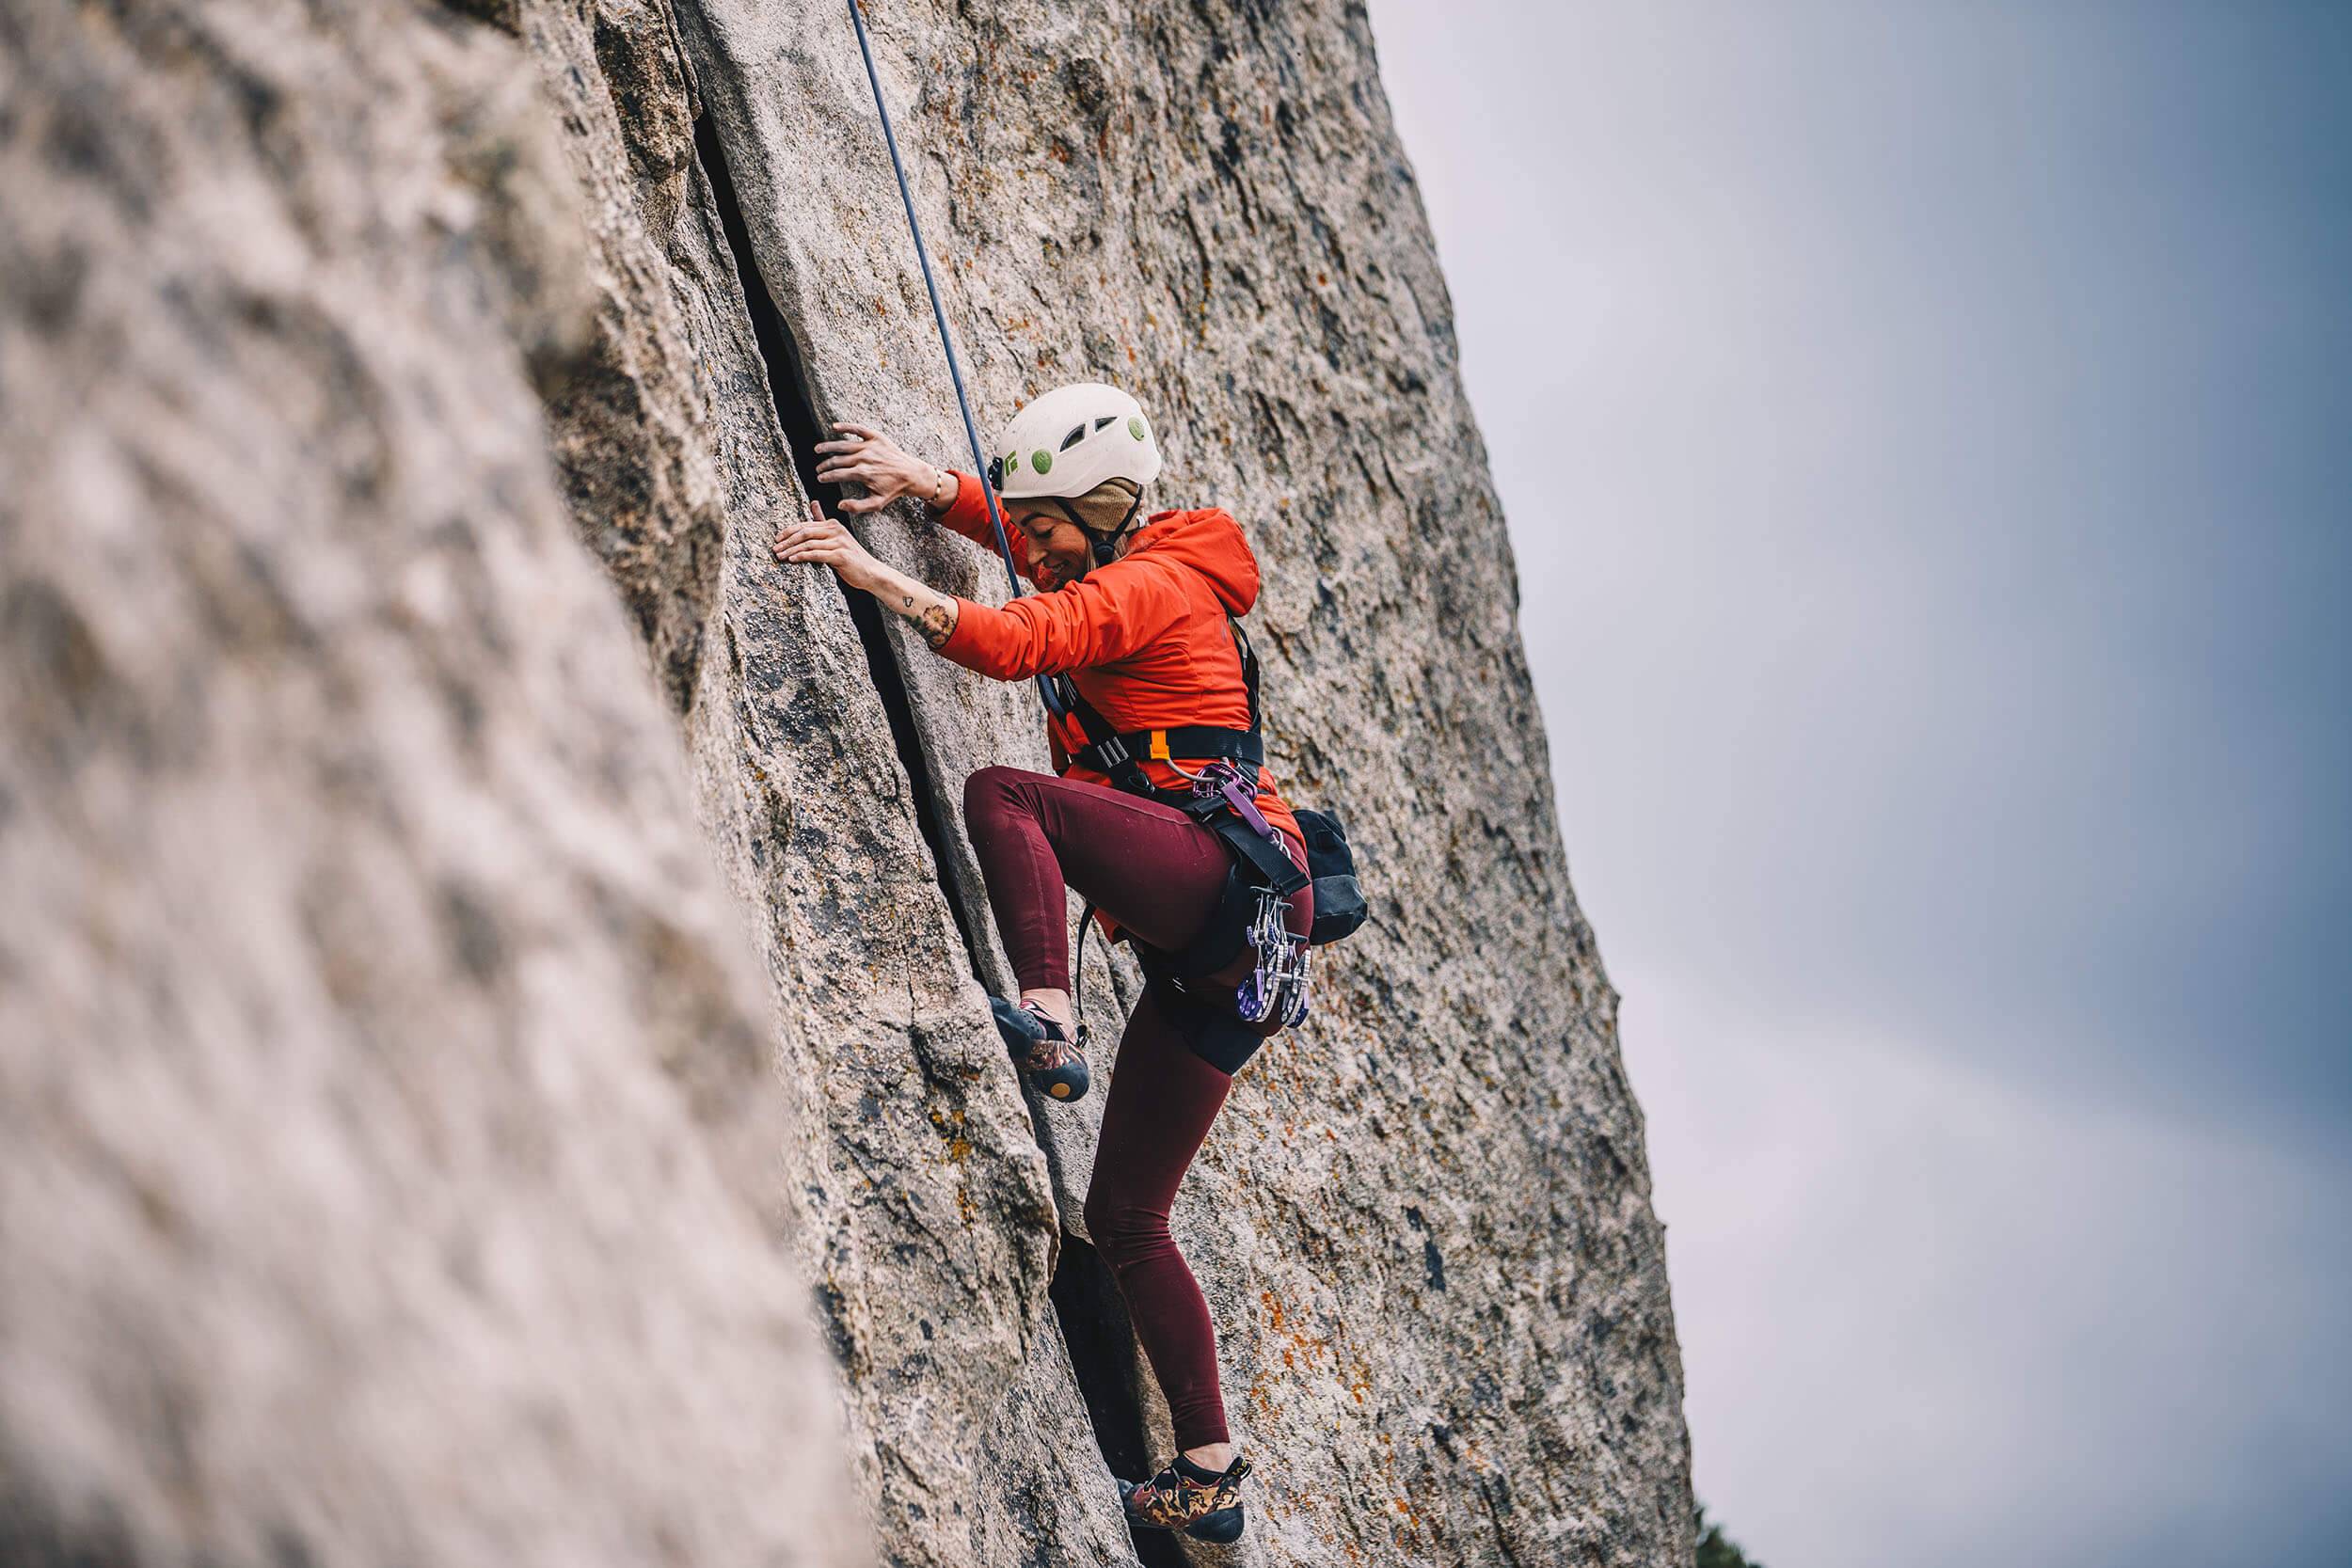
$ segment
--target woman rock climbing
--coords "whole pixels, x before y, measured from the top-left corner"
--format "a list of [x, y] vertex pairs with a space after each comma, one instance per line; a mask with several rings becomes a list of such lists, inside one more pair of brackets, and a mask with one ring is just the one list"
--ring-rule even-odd
[[[1229, 839], [1168, 800], [1115, 788], [1098, 744], [1107, 729], [1138, 738], [1129, 785], [1184, 800], [1191, 778], [1244, 758], [1236, 804], [1251, 803], [1302, 879], [1307, 858], [1298, 821], [1256, 762], [1253, 693], [1230, 618], [1247, 613], [1259, 593], [1258, 564], [1236, 522], [1222, 510], [1161, 511], [1137, 523], [1142, 493], [1162, 465], [1142, 408], [1118, 388], [1092, 383], [1061, 388], [1026, 405], [999, 442], [1002, 491], [1026, 576], [1045, 592], [995, 608], [943, 594], [875, 560], [839, 522], [813, 514], [778, 532], [778, 560], [824, 564], [916, 626], [938, 654], [993, 679], [1067, 676], [1071, 713], [1048, 723], [1057, 776], [992, 766], [971, 775], [964, 793], [967, 828], [1020, 991], [1017, 1005], [995, 1000], [999, 1026], [1028, 1080], [1056, 1099], [1076, 1100], [1089, 1081], [1073, 1018], [1064, 885], [1096, 905], [1110, 929], [1136, 945], [1152, 978], [1119, 1044], [1084, 1213], [1092, 1241], [1112, 1270], [1170, 1410], [1178, 1456], [1148, 1483], [1120, 1486], [1132, 1523], [1229, 1542], [1243, 1529], [1240, 1484], [1251, 1465], [1232, 1444], [1219, 1392], [1215, 1335], [1204, 1296], [1169, 1232], [1170, 1203], [1249, 1051], [1282, 1024], [1283, 1011], [1249, 1023], [1228, 999], [1251, 974], [1251, 949], [1188, 985], [1174, 965], [1211, 927], [1232, 923]], [[917, 462], [875, 429], [836, 423], [837, 438], [819, 445], [818, 479], [863, 488], [839, 510], [865, 514], [913, 495], [943, 524], [991, 548], [994, 539], [978, 479]], [[1311, 887], [1263, 908], [1303, 940], [1313, 919]], [[1077, 709], [1099, 714], [1091, 737]]]

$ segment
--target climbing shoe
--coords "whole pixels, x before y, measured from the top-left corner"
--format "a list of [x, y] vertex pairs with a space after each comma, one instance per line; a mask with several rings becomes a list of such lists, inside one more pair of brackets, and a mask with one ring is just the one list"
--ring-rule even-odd
[[1232, 1543], [1241, 1535], [1245, 1523], [1239, 1485], [1252, 1469], [1251, 1462], [1238, 1452], [1227, 1469], [1220, 1473], [1203, 1468], [1180, 1455], [1150, 1481], [1139, 1484], [1121, 1481], [1118, 1482], [1127, 1520], [1134, 1528], [1184, 1532], [1193, 1538], [1216, 1544]]
[[1079, 1046], [1070, 1038], [1063, 1027], [1033, 1004], [1018, 1006], [1000, 998], [991, 997], [991, 1008], [997, 1026], [1010, 1054], [1027, 1081], [1054, 1100], [1069, 1101], [1083, 1098], [1090, 1085], [1090, 1073]]

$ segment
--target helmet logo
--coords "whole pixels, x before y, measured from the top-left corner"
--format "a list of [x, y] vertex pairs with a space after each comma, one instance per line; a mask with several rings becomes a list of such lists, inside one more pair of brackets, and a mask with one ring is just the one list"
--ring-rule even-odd
[[1133, 438], [1139, 441], [1146, 439], [1146, 426], [1141, 417], [1131, 417], [1127, 422], [1127, 427]]
[[1049, 474], [1053, 462], [1052, 454], [1041, 450], [1032, 453], [1030, 461], [1035, 471], [1041, 475]]

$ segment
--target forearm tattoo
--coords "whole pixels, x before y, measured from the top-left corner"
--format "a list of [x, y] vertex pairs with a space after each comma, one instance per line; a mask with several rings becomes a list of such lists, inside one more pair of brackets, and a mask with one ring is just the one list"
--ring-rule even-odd
[[913, 579], [902, 578], [882, 587], [876, 596], [897, 615], [913, 622], [932, 649], [940, 649], [952, 635], [958, 623], [957, 602]]

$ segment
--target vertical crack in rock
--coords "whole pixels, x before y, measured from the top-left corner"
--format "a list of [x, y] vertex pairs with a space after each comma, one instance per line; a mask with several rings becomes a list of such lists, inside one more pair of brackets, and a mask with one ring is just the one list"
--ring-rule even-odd
[[[1049, 1294], [1099, 1449], [1113, 1474], [1138, 1481], [1151, 1474], [1147, 1421], [1137, 1397], [1138, 1368], [1133, 1329], [1112, 1275], [1090, 1245], [1064, 1232]], [[706, 115], [695, 123], [696, 151], [713, 196], [770, 382], [771, 396], [804, 491], [829, 505], [839, 500], [839, 488], [818, 483], [815, 450], [822, 426], [810, 397], [798, 341], [751, 260], [755, 254], [713, 120]], [[884, 706], [894, 742], [910, 784], [918, 828], [932, 856], [935, 874], [976, 977], [982, 980], [973, 919], [948, 876], [950, 837], [940, 816], [927, 755], [914, 725], [909, 692], [888, 642], [883, 611], [870, 595], [842, 586], [843, 595], [861, 639], [873, 685]], [[1183, 1568], [1184, 1558], [1171, 1537], [1154, 1532], [1131, 1532], [1143, 1568]]]
[[[822, 437], [821, 424], [810, 397], [799, 344], [751, 260], [755, 253], [713, 119], [706, 114], [695, 122], [695, 150], [712, 192], [771, 386], [771, 397], [804, 492], [832, 510], [841, 498], [839, 488], [818, 481], [816, 445]], [[948, 875], [951, 837], [940, 816], [927, 756], [915, 728], [908, 691], [888, 642], [883, 612], [872, 596], [837, 582], [863, 645], [871, 681], [882, 704], [895, 746], [910, 785], [917, 827], [930, 853], [941, 891], [957, 928], [969, 967], [979, 980], [978, 957], [982, 947]]]
[[[1146, 1418], [1136, 1390], [1136, 1343], [1132, 1323], [1110, 1271], [1090, 1244], [1065, 1234], [1049, 1292], [1098, 1445], [1112, 1474], [1131, 1480], [1147, 1479], [1152, 1470]], [[1171, 1535], [1130, 1529], [1135, 1547], [1143, 1568], [1184, 1568], [1185, 1558]]]

